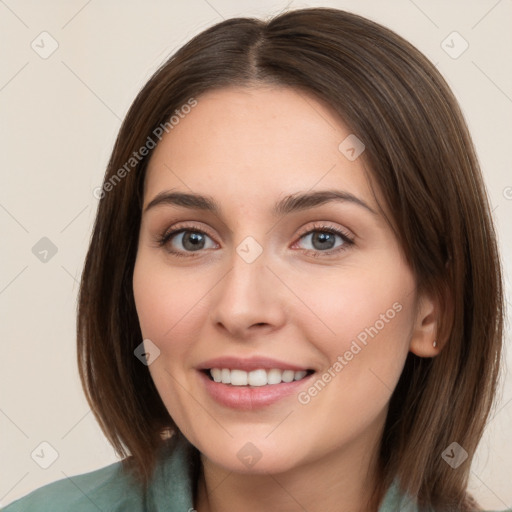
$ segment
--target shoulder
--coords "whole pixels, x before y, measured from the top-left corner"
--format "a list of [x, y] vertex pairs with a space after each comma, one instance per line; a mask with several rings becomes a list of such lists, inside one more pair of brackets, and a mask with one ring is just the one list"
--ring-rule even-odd
[[149, 509], [159, 512], [181, 512], [193, 509], [193, 489], [199, 463], [197, 450], [182, 435], [176, 435], [162, 445], [151, 481], [145, 494], [142, 487], [126, 469], [121, 461], [91, 472], [67, 477], [39, 488], [3, 508], [0, 512], [136, 512]]
[[110, 465], [88, 473], [67, 477], [39, 488], [3, 508], [1, 512], [58, 512], [62, 511], [89, 512], [101, 510], [106, 512], [139, 510], [143, 509], [143, 496], [139, 488], [124, 470], [121, 462], [117, 462]]
[[[395, 478], [388, 489], [379, 508], [378, 512], [394, 512], [398, 511], [403, 512], [455, 512], [453, 509], [449, 510], [444, 510], [434, 509], [430, 507], [420, 507], [415, 499], [411, 496], [401, 491], [398, 479]], [[468, 503], [469, 506], [474, 505], [475, 506], [474, 510], [484, 512], [512, 512], [511, 508], [496, 511], [488, 510], [486, 511], [480, 508], [477, 503], [473, 499], [473, 503]]]

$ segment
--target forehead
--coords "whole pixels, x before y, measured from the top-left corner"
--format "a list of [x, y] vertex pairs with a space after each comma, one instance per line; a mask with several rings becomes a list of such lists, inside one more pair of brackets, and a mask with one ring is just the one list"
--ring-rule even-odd
[[340, 144], [353, 134], [341, 119], [328, 105], [309, 94], [291, 87], [262, 87], [226, 88], [208, 92], [196, 98], [198, 104], [187, 114], [182, 116], [156, 147], [148, 166], [145, 185], [145, 203], [162, 190], [176, 188], [220, 196], [225, 200], [262, 200], [271, 196], [278, 197], [283, 194], [322, 188], [338, 188], [366, 198], [369, 203], [373, 201], [362, 157], [351, 162], [340, 149]]

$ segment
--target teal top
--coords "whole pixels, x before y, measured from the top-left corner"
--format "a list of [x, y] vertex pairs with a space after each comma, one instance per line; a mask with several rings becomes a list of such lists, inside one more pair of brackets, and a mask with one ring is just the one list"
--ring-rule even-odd
[[[160, 458], [154, 473], [147, 493], [143, 492], [123, 469], [120, 461], [94, 471], [60, 480], [46, 485], [4, 507], [1, 512], [158, 512], [193, 512], [194, 480], [195, 448], [180, 435], [171, 454]], [[409, 497], [401, 495], [395, 481], [388, 490], [378, 512], [421, 512]]]

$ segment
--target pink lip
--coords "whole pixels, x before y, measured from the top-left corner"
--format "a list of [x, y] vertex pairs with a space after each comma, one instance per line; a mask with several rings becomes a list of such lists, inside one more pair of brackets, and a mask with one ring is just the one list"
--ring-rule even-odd
[[[262, 408], [273, 404], [285, 398], [292, 396], [297, 397], [299, 392], [311, 378], [314, 374], [309, 375], [300, 380], [284, 383], [262, 386], [234, 386], [213, 381], [203, 369], [198, 372], [200, 378], [204, 386], [207, 393], [219, 404], [232, 409], [236, 409], [248, 411]], [[242, 362], [238, 359], [238, 365], [232, 363], [226, 364], [226, 359], [222, 359], [222, 364], [216, 366], [220, 360], [213, 360], [207, 363], [216, 363], [208, 368], [219, 368], [242, 369], [246, 371], [249, 369], [269, 368], [292, 369], [299, 372], [302, 369], [293, 367], [272, 361], [272, 364], [261, 364], [261, 359], [258, 360], [260, 364], [255, 364], [256, 359], [247, 364], [247, 360]]]
[[275, 369], [299, 371], [311, 369], [306, 367], [295, 365], [270, 358], [262, 357], [254, 357], [245, 359], [231, 356], [226, 357], [220, 357], [206, 361], [198, 366], [198, 370], [205, 370], [215, 368], [240, 369], [238, 370], [250, 371], [258, 369]]

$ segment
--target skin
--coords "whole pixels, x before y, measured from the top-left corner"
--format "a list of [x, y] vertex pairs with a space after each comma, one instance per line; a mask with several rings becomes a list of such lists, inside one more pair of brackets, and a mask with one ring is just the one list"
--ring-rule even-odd
[[[222, 206], [220, 215], [173, 205], [158, 205], [143, 213], [133, 280], [134, 295], [142, 333], [158, 347], [161, 355], [148, 367], [162, 400], [182, 433], [201, 451], [204, 470], [199, 482], [195, 506], [198, 511], [354, 511], [365, 510], [365, 500], [375, 484], [374, 462], [391, 394], [398, 381], [409, 350], [423, 357], [434, 357], [437, 307], [433, 300], [417, 293], [415, 280], [392, 231], [379, 210], [362, 157], [350, 162], [337, 147], [351, 132], [329, 106], [311, 96], [290, 88], [257, 86], [210, 91], [197, 98], [198, 104], [158, 144], [149, 164], [145, 181], [143, 209], [161, 191], [192, 192], [211, 196]], [[300, 403], [296, 393], [260, 410], [240, 411], [220, 405], [206, 393], [196, 366], [211, 358], [229, 355], [240, 357], [266, 356], [314, 369], [320, 378], [366, 327], [372, 326], [397, 302], [402, 308], [307, 404]], [[290, 194], [328, 189], [347, 191], [365, 202], [375, 213], [349, 201], [331, 202], [276, 218], [271, 211], [275, 202]], [[178, 233], [165, 247], [158, 246], [157, 237], [179, 223], [179, 228], [193, 225], [206, 232], [204, 248], [193, 252]], [[343, 230], [354, 239], [351, 246], [336, 234], [332, 255], [308, 233], [319, 223]], [[253, 237], [263, 249], [260, 257], [248, 264], [235, 250], [247, 236]], [[248, 441], [262, 454], [260, 460], [249, 468], [236, 455]], [[181, 252], [185, 257], [173, 256], [171, 249]]]

